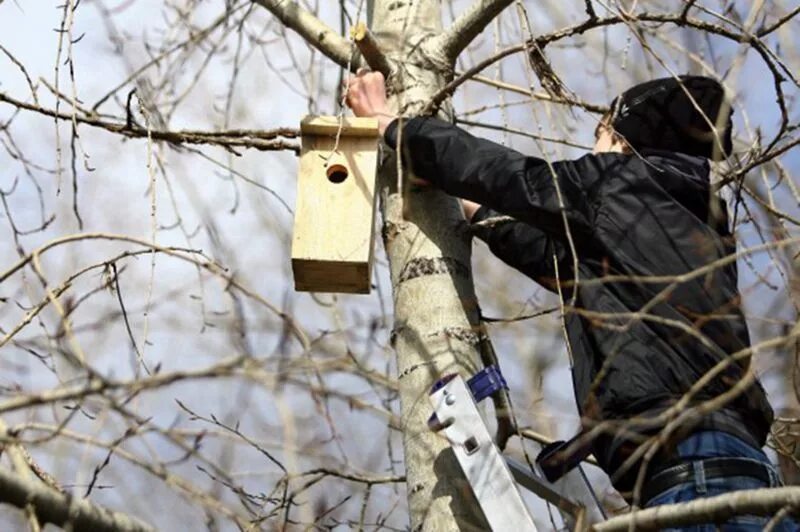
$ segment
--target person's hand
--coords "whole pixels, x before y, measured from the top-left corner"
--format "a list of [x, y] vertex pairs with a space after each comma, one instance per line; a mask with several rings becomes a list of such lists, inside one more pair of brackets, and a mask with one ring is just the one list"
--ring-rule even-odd
[[477, 211], [481, 208], [480, 204], [467, 200], [461, 198], [461, 204], [462, 210], [467, 221], [470, 222]]
[[[391, 110], [388, 104], [384, 76], [379, 72], [372, 72], [365, 69], [360, 69], [355, 76], [349, 78], [346, 83], [346, 102], [357, 117], [374, 117], [378, 119], [378, 127], [382, 136], [389, 124], [398, 117]], [[430, 182], [416, 177], [409, 173], [409, 181], [412, 186], [422, 188], [430, 186]]]
[[361, 68], [354, 77], [350, 77], [346, 83], [346, 102], [357, 117], [373, 117], [378, 119], [380, 135], [383, 135], [387, 127], [396, 117], [389, 107], [386, 95], [385, 79], [380, 72], [371, 72]]

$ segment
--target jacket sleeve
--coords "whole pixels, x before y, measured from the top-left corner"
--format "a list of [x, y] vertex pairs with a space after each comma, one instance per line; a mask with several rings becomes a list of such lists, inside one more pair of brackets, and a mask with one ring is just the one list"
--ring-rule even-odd
[[[556, 275], [554, 265], [555, 261], [559, 262], [561, 276], [569, 275], [570, 266], [566, 265], [567, 249], [560, 240], [531, 225], [507, 218], [502, 220], [503, 214], [484, 206], [476, 212], [471, 221], [476, 236], [486, 243], [494, 255], [546, 288], [554, 290]], [[492, 223], [493, 217], [499, 221]]]
[[[601, 174], [597, 161], [588, 156], [576, 161], [563, 161], [550, 164], [541, 159], [528, 156], [490, 141], [474, 137], [465, 131], [438, 119], [427, 117], [416, 117], [404, 121], [402, 132], [402, 155], [416, 176], [431, 182], [449, 194], [475, 201], [555, 235], [564, 236], [565, 229], [555, 183], [557, 181], [571, 233], [576, 237], [592, 235], [595, 216], [594, 191]], [[397, 144], [399, 118], [390, 124], [385, 133], [386, 143], [393, 147]]]

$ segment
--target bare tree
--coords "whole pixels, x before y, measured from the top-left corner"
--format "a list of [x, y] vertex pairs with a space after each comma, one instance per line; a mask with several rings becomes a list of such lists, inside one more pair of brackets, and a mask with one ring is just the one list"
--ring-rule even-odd
[[[570, 306], [499, 267], [479, 246], [473, 261], [471, 233], [456, 200], [432, 188], [411, 186], [401, 160], [383, 146], [381, 172], [382, 233], [388, 265], [379, 257], [373, 297], [294, 294], [287, 263], [299, 121], [305, 113], [342, 114], [342, 77], [364, 65], [386, 73], [395, 110], [404, 117], [434, 113], [504, 143], [552, 160], [583, 153], [610, 97], [637, 80], [691, 71], [721, 78], [737, 106], [737, 160], [716, 173], [736, 220], [742, 288], [751, 327], [758, 366], [768, 380], [796, 383], [798, 204], [798, 56], [795, 50], [800, 11], [786, 2], [653, 1], [515, 2], [507, 0], [289, 2], [284, 0], [206, 2], [170, 0], [155, 13], [133, 2], [67, 0], [56, 9], [0, 1], [0, 153], [3, 236], [0, 240], [0, 351], [3, 365], [0, 500], [21, 509], [6, 524], [38, 530], [44, 522], [89, 529], [356, 528], [434, 530], [480, 530], [486, 525], [444, 440], [427, 429], [429, 387], [446, 372], [469, 375], [494, 358], [489, 328], [511, 381], [513, 404], [498, 400], [499, 436], [518, 454], [574, 430], [579, 422], [567, 380], [552, 369], [568, 365], [560, 321]], [[782, 516], [797, 510], [797, 487], [616, 516], [597, 529], [698, 522], [711, 512], [720, 519], [742, 512]], [[772, 439], [788, 470], [796, 463], [796, 384], [784, 388], [788, 414]], [[734, 389], [729, 396], [671, 413], [666, 425], [672, 429], [700, 410], [718, 408], [741, 390]], [[609, 507], [621, 504], [604, 479], [591, 475]], [[541, 526], [559, 527], [541, 505], [536, 511]], [[642, 444], [640, 454], [654, 453], [665, 433]], [[594, 316], [599, 327], [620, 317]], [[44, 59], [33, 41], [48, 42]]]

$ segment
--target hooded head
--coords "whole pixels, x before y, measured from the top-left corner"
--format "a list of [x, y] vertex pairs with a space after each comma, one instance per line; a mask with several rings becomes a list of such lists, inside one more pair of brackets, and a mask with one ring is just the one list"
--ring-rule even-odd
[[732, 108], [726, 100], [724, 90], [720, 83], [710, 78], [698, 76], [681, 76], [677, 78], [663, 78], [640, 84], [630, 88], [612, 102], [610, 114], [604, 122], [611, 125], [614, 131], [634, 150], [653, 149], [677, 152], [719, 160], [732, 152]]

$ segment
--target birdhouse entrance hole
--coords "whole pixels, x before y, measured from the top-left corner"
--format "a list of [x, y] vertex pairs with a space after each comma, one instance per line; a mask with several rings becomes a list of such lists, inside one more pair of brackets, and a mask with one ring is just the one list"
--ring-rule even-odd
[[349, 175], [349, 171], [345, 165], [337, 163], [333, 163], [328, 166], [326, 171], [329, 181], [336, 184], [341, 183], [345, 181]]

